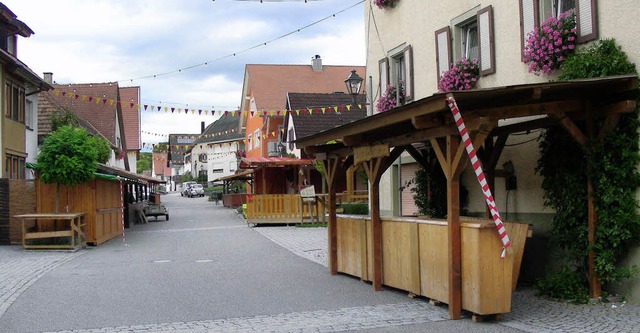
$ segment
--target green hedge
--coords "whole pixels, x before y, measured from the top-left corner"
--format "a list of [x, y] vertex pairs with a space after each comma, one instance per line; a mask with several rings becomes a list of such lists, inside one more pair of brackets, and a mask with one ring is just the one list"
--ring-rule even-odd
[[344, 203], [341, 205], [344, 214], [355, 215], [367, 215], [369, 214], [369, 210], [368, 203]]

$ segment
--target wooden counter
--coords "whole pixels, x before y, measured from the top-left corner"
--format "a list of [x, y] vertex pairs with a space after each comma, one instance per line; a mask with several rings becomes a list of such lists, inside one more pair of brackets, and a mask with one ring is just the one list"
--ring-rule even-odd
[[[51, 213], [39, 213], [35, 214], [31, 214], [15, 215], [14, 217], [21, 220], [22, 232], [22, 245], [24, 249], [68, 249], [75, 250], [82, 247], [86, 244], [86, 237], [83, 229], [85, 226], [84, 218], [86, 213], [63, 213], [59, 214]], [[35, 245], [27, 244], [27, 240], [55, 238], [61, 238], [64, 237], [69, 237], [69, 244], [43, 244]], [[28, 232], [25, 222], [33, 219], [35, 226], [35, 231]], [[62, 224], [62, 228], [57, 228], [58, 224]]]

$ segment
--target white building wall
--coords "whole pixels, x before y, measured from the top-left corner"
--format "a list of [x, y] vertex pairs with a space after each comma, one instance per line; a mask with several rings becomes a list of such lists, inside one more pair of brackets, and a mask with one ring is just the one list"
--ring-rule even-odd
[[[556, 76], [537, 76], [528, 72], [527, 67], [521, 60], [520, 9], [517, 1], [510, 2], [497, 0], [482, 2], [468, 0], [446, 1], [400, 0], [393, 10], [381, 10], [374, 6], [372, 13], [378, 26], [378, 30], [369, 29], [367, 57], [367, 73], [372, 76], [372, 86], [374, 90], [374, 105], [381, 93], [379, 89], [379, 72], [378, 61], [407, 45], [412, 45], [413, 54], [414, 100], [428, 97], [437, 92], [436, 47], [435, 31], [446, 26], [454, 28], [452, 21], [466, 12], [480, 9], [490, 5], [493, 7], [493, 21], [495, 45], [495, 73], [481, 78], [478, 87], [483, 88], [549, 81]], [[500, 159], [498, 166], [510, 160], [514, 163], [518, 180], [518, 189], [509, 193], [509, 210], [521, 213], [542, 212], [551, 213], [550, 209], [545, 209], [542, 204], [542, 192], [539, 187], [542, 181], [533, 171], [539, 155], [536, 143], [531, 141], [527, 146], [507, 147]], [[614, 2], [598, 1], [598, 26], [600, 38], [615, 38], [617, 42], [637, 65], [640, 60], [640, 45], [636, 32], [640, 28], [640, 24], [631, 8], [637, 8], [637, 3], [632, 0]], [[381, 181], [381, 211], [389, 215], [393, 210], [392, 196], [389, 190], [396, 186], [383, 184], [392, 178], [386, 174]], [[468, 182], [474, 180], [472, 175], [463, 179], [470, 189], [470, 211], [482, 211], [482, 194], [478, 191], [471, 191], [478, 185]], [[506, 211], [506, 193], [496, 186], [496, 198], [500, 207], [501, 201]], [[510, 137], [509, 145], [526, 139], [520, 137]], [[370, 6], [365, 5], [365, 18], [370, 18]]]
[[[38, 94], [34, 94], [26, 97], [27, 103], [25, 110], [25, 114], [26, 130], [25, 134], [26, 152], [28, 154], [26, 160], [27, 163], [37, 163], [37, 156], [39, 152], [38, 145], [38, 118], [37, 114], [38, 106]], [[25, 174], [27, 179], [34, 179], [34, 175], [33, 170], [27, 169]], [[30, 116], [26, 115], [30, 113]]]
[[[471, 0], [441, 1], [431, 0], [400, 0], [394, 9], [380, 10], [368, 0], [364, 7], [365, 26], [373, 26], [373, 16], [378, 29], [367, 29], [367, 74], [372, 76], [373, 105], [383, 92], [379, 88], [379, 60], [386, 56], [391, 56], [391, 50], [400, 50], [407, 45], [411, 45], [413, 54], [414, 101], [437, 93], [436, 46], [435, 31], [447, 26], [453, 27], [452, 21], [469, 10], [493, 6], [495, 73], [481, 78], [478, 87], [483, 88], [550, 81], [557, 77], [529, 73], [527, 67], [521, 60], [520, 10], [518, 1], [495, 0], [482, 2]], [[543, 206], [542, 178], [533, 172], [539, 156], [539, 149], [535, 140], [526, 142], [537, 137], [541, 133], [537, 132], [527, 136], [511, 136], [497, 166], [512, 160], [517, 178], [517, 189], [506, 192], [503, 178], [496, 178], [494, 195], [499, 209], [507, 219], [519, 219], [527, 214], [536, 214], [539, 219], [534, 226], [534, 233], [540, 231], [544, 232], [549, 229], [553, 211]], [[640, 29], [640, 22], [637, 18], [637, 0], [606, 1], [600, 0], [597, 4], [597, 26], [599, 39], [615, 38], [616, 42], [635, 64], [640, 69], [640, 38], [637, 33]], [[469, 212], [484, 212], [484, 200], [472, 170], [467, 169], [462, 176], [462, 182], [469, 191]], [[396, 187], [391, 167], [381, 179], [381, 214], [391, 214], [394, 210], [394, 198], [393, 191]], [[640, 301], [640, 287], [638, 281], [623, 288], [629, 298]], [[640, 248], [632, 251], [631, 264], [640, 264]]]

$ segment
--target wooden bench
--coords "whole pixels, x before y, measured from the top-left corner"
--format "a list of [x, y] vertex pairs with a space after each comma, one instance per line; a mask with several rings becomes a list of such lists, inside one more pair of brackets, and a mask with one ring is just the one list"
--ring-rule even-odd
[[[86, 237], [83, 229], [86, 225], [84, 219], [85, 213], [62, 213], [58, 214], [52, 213], [38, 213], [36, 214], [31, 214], [15, 215], [14, 217], [21, 220], [22, 232], [22, 245], [24, 249], [68, 249], [75, 250], [86, 245]], [[54, 238], [60, 238], [62, 237], [69, 237], [70, 241], [69, 244], [41, 244], [37, 245], [27, 244], [27, 240]], [[52, 221], [48, 224], [56, 224], [56, 221], [62, 221], [64, 225], [65, 230], [43, 231], [44, 221]], [[36, 231], [28, 232], [25, 222], [29, 220], [35, 220]]]

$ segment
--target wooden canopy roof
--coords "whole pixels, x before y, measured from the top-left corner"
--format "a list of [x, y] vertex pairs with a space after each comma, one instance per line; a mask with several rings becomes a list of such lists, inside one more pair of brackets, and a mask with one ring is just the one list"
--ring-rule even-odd
[[[544, 127], [570, 119], [581, 119], [588, 110], [591, 114], [604, 116], [634, 111], [638, 86], [638, 77], [634, 75], [612, 77], [520, 85], [452, 92], [470, 131], [478, 130], [482, 127], [496, 134], [514, 132]], [[341, 156], [351, 155], [349, 147], [379, 144], [387, 144], [391, 147], [400, 146], [455, 134], [457, 130], [445, 99], [447, 94], [439, 93], [402, 106], [388, 112], [378, 114], [335, 128], [296, 140], [297, 147], [304, 148], [308, 154], [325, 153]], [[529, 116], [548, 116], [514, 125], [497, 127], [497, 121], [501, 119], [510, 119]], [[325, 144], [335, 139], [336, 144]]]
[[[469, 161], [465, 152], [465, 145], [460, 144], [460, 136], [445, 98], [453, 97], [465, 122], [468, 138], [476, 148], [484, 144], [486, 152], [479, 156], [485, 170], [489, 170], [487, 182], [491, 188], [491, 172], [495, 167], [507, 137], [513, 133], [557, 125], [561, 126], [583, 147], [589, 136], [599, 140], [616, 127], [621, 113], [634, 112], [638, 96], [638, 77], [634, 75], [519, 85], [438, 94], [335, 128], [296, 140], [296, 146], [323, 163], [329, 194], [328, 261], [331, 274], [337, 274], [338, 267], [335, 175], [339, 165], [344, 168], [361, 163], [369, 180], [372, 255], [372, 285], [374, 290], [380, 290], [382, 283], [382, 225], [380, 217], [380, 180], [382, 175], [405, 150], [420, 164], [425, 165], [427, 159], [413, 144], [430, 143], [447, 179], [447, 242], [449, 313], [451, 319], [460, 318], [462, 306], [460, 203], [459, 187], [461, 174]], [[587, 201], [589, 242], [593, 245], [597, 218], [593, 202], [596, 192]], [[592, 246], [589, 255], [589, 274], [590, 296], [599, 297], [600, 287], [595, 272]], [[584, 133], [578, 125], [580, 120], [601, 117], [605, 119], [597, 132]], [[508, 125], [498, 126], [498, 120], [513, 119]], [[495, 143], [492, 137], [498, 137]]]

